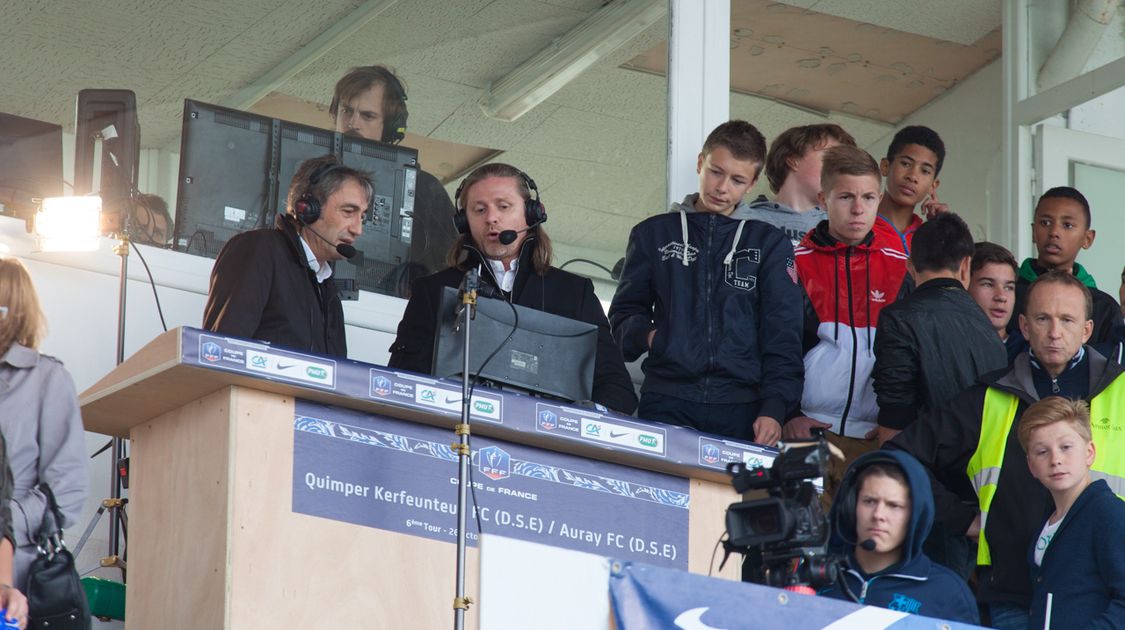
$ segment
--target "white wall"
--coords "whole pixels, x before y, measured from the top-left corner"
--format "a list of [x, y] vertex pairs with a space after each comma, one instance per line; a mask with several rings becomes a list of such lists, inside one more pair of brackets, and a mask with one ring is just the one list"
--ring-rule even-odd
[[[998, 219], [1005, 210], [1001, 207], [1001, 168], [1002, 68], [999, 59], [976, 72], [955, 88], [908, 117], [895, 129], [865, 148], [876, 158], [884, 157], [895, 131], [909, 125], [925, 125], [935, 130], [943, 138], [947, 154], [939, 179], [938, 198], [947, 204], [970, 225], [975, 239], [982, 240], [1000, 232]], [[999, 243], [1011, 249], [1014, 243]]]

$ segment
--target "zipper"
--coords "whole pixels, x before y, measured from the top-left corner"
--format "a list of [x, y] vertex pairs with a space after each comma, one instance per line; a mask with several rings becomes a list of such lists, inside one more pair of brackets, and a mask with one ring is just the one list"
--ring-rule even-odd
[[[713, 294], [706, 301], [706, 313], [707, 353], [708, 359], [705, 373], [703, 397], [706, 404], [710, 402], [709, 395], [710, 391], [709, 376], [713, 369], [714, 363], [713, 330], [712, 330], [714, 303], [718, 297], [717, 292], [712, 286], [710, 256], [713, 249], [713, 241], [715, 222], [715, 217], [712, 213], [708, 218], [707, 243], [707, 263], [701, 265], [704, 271], [705, 279], [703, 286]], [[699, 260], [703, 260], [702, 254]]]
[[1057, 377], [1051, 379], [1052, 387], [1052, 393], [1058, 394], [1061, 391], [1059, 386]]
[[848, 393], [844, 409], [841, 416], [840, 429], [840, 435], [844, 437], [846, 424], [854, 395], [858, 348], [858, 336], [856, 332], [855, 318], [853, 307], [853, 293], [851, 271], [851, 260], [853, 248], [849, 246], [845, 251], [845, 269], [847, 292], [846, 308], [848, 309], [849, 321], [853, 343], [851, 354], [851, 361]]

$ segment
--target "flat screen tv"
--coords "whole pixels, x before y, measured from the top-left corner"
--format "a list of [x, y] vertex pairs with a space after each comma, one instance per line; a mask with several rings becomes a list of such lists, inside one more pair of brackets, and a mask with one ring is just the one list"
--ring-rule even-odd
[[392, 281], [396, 270], [409, 262], [410, 220], [417, 168], [417, 150], [358, 138], [345, 137], [332, 131], [186, 99], [184, 115], [173, 248], [214, 258], [233, 235], [246, 230], [273, 226], [277, 213], [285, 211], [288, 188], [301, 161], [332, 153], [344, 164], [372, 174], [376, 187], [374, 211], [365, 218], [362, 235], [354, 244], [359, 253], [354, 259], [336, 264], [336, 274], [347, 294], [348, 280], [354, 279], [355, 288], [397, 296], [402, 288]]

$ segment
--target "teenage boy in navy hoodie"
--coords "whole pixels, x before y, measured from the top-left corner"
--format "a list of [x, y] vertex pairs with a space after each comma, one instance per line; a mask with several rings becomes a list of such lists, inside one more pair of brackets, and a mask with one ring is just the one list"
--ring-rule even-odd
[[932, 526], [935, 509], [927, 472], [917, 460], [904, 452], [879, 450], [863, 455], [850, 466], [832, 505], [830, 517], [833, 532], [829, 550], [845, 554], [846, 566], [842, 579], [851, 595], [838, 582], [818, 595], [942, 619], [978, 625], [979, 616], [975, 600], [965, 581], [952, 571], [931, 561], [921, 550]]
[[[1018, 438], [1025, 451], [1031, 474], [1051, 493], [1053, 505], [1038, 537], [1029, 550], [1033, 594], [1031, 603], [1029, 628], [1049, 628], [1053, 630], [1125, 628], [1125, 538], [1119, 530], [1125, 522], [1125, 504], [1110, 488], [1105, 479], [1091, 481], [1090, 470], [1098, 454], [1092, 441], [1089, 405], [1084, 401], [1052, 396], [1027, 407], [1018, 427]], [[1104, 457], [1121, 457], [1120, 453], [1100, 453]]]
[[638, 417], [774, 446], [781, 435], [780, 423], [798, 404], [802, 386], [801, 334], [802, 326], [801, 290], [797, 287], [792, 245], [780, 230], [750, 218], [743, 198], [758, 178], [766, 152], [764, 136], [749, 122], [734, 120], [720, 125], [709, 135], [698, 158], [699, 192], [687, 196], [681, 204], [672, 204], [671, 211], [649, 218], [634, 227], [630, 235], [622, 275], [608, 314], [613, 334], [627, 362], [646, 354]]

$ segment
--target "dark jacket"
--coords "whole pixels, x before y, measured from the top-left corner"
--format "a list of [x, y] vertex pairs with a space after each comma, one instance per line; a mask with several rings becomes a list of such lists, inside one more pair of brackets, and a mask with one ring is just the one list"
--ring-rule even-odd
[[[952, 571], [931, 561], [922, 551], [923, 543], [930, 531], [934, 517], [934, 504], [926, 471], [917, 460], [905, 453], [897, 451], [873, 451], [860, 456], [849, 468], [834, 499], [830, 514], [833, 534], [829, 550], [846, 556], [847, 568], [842, 577], [858, 603], [886, 608], [934, 618], [977, 624], [979, 617], [975, 600], [965, 581]], [[892, 463], [904, 471], [909, 486], [912, 510], [900, 561], [874, 574], [865, 574], [856, 559], [855, 550], [858, 543], [856, 528], [856, 478], [863, 468], [873, 463]], [[838, 582], [818, 594], [823, 596], [852, 601]]]
[[277, 216], [275, 228], [255, 230], [238, 234], [229, 240], [218, 255], [211, 275], [210, 288], [203, 319], [203, 327], [213, 332], [265, 341], [278, 346], [300, 351], [344, 357], [347, 353], [342, 303], [333, 278], [317, 283], [315, 273], [309, 268], [306, 256], [296, 231], [296, 222], [289, 214]]
[[[979, 513], [979, 503], [966, 472], [968, 463], [978, 446], [985, 393], [989, 387], [1015, 395], [1020, 402], [1005, 448], [1001, 470], [985, 527], [992, 564], [980, 570], [978, 599], [985, 603], [1008, 603], [1027, 608], [1031, 594], [1027, 550], [1040, 532], [1045, 511], [1052, 505], [1052, 499], [1044, 487], [1032, 477], [1017, 436], [1019, 420], [1027, 406], [1041, 399], [1035, 383], [1044, 376], [1040, 370], [1033, 370], [1029, 355], [1021, 354], [1010, 367], [982, 376], [977, 383], [913, 424], [887, 444], [887, 448], [905, 450], [915, 456], [930, 472], [938, 519], [950, 532], [964, 532]], [[1125, 368], [1086, 345], [1084, 360], [1071, 371], [1086, 370], [1075, 381], [1087, 390], [1086, 401], [1094, 397], [1125, 372]], [[1059, 394], [1073, 396], [1081, 393], [1065, 387]]]
[[878, 423], [882, 426], [900, 430], [912, 423], [920, 412], [928, 412], [975, 382], [981, 374], [1004, 368], [1008, 363], [1004, 345], [983, 312], [957, 279], [939, 278], [923, 283], [909, 296], [886, 307], [881, 313], [875, 341], [874, 389], [879, 408]]
[[[612, 410], [628, 415], [638, 406], [634, 388], [619, 351], [613, 341], [604, 311], [589, 279], [552, 267], [543, 276], [534, 272], [530, 258], [534, 236], [530, 235], [524, 242], [516, 276], [510, 296], [502, 293], [488, 263], [482, 265], [481, 284], [489, 286], [481, 292], [502, 294], [515, 304], [599, 326], [592, 399]], [[391, 347], [390, 367], [424, 373], [432, 371], [434, 340], [442, 288], [460, 286], [467, 268], [476, 265], [482, 258], [474, 251], [462, 268], [450, 268], [416, 280], [412, 286], [412, 293], [398, 327], [397, 336]]]
[[1034, 544], [1029, 550], [1028, 559], [1031, 569], [1033, 593], [1029, 628], [1045, 628], [1047, 600], [1051, 597], [1050, 629], [1055, 630], [1107, 630], [1111, 628], [1125, 628], [1125, 539], [1120, 530], [1125, 521], [1125, 502], [1115, 495], [1104, 480], [1096, 480], [1084, 490], [1067, 512], [1045, 551], [1041, 567], [1034, 564]]
[[[1087, 343], [1103, 349], [1109, 344], [1115, 344], [1125, 341], [1125, 324], [1119, 304], [1112, 296], [1096, 288], [1093, 277], [1079, 264], [1075, 263], [1073, 270], [1074, 276], [1084, 283], [1092, 294], [1093, 308], [1093, 331]], [[1009, 332], [1019, 329], [1019, 315], [1025, 312], [1027, 300], [1027, 292], [1031, 282], [1047, 271], [1035, 259], [1029, 258], [1024, 261], [1019, 270], [1016, 286], [1016, 300], [1012, 316], [1008, 325]]]
[[[627, 362], [649, 353], [642, 366], [646, 377], [641, 389], [699, 403], [761, 403], [759, 414], [783, 420], [800, 399], [802, 383], [801, 324], [802, 320], [801, 293], [797, 286], [792, 247], [787, 237], [773, 226], [746, 218], [746, 204], [739, 204], [730, 217], [693, 211], [694, 194], [674, 206], [672, 211], [646, 219], [631, 230], [622, 275], [609, 312], [613, 333]], [[655, 329], [651, 351], [646, 337]]]

